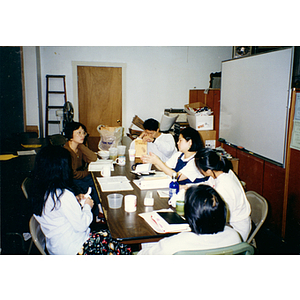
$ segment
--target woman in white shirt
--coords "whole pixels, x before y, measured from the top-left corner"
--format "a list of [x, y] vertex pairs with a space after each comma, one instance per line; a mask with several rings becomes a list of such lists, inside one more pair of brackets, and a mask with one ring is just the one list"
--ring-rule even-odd
[[[59, 146], [54, 146], [50, 145], [40, 150], [36, 157], [35, 165], [33, 173], [32, 184], [29, 191], [29, 196], [32, 202], [34, 216], [39, 223], [46, 238], [46, 248], [49, 254], [64, 255], [72, 255], [80, 253], [87, 254], [108, 254], [116, 250], [120, 254], [131, 254], [131, 249], [119, 249], [119, 243], [111, 238], [109, 231], [104, 230], [103, 234], [98, 234], [95, 240], [96, 233], [90, 232], [89, 226], [93, 220], [92, 209], [94, 202], [89, 196], [80, 195], [77, 200], [72, 190], [73, 182], [73, 177], [71, 165], [71, 156], [68, 150]], [[102, 243], [103, 239], [108, 240]], [[78, 202], [80, 197], [81, 203]]]
[[186, 127], [188, 128], [183, 129], [179, 136], [178, 143], [177, 143], [179, 151], [173, 154], [169, 160], [164, 163], [158, 156], [150, 152], [150, 155], [145, 155], [141, 158], [144, 163], [150, 163], [155, 165], [158, 169], [163, 171], [166, 174], [170, 176], [175, 172], [177, 175], [177, 180], [180, 185], [184, 185], [190, 183], [198, 183], [206, 180], [196, 167], [194, 161], [195, 153], [204, 147], [200, 136], [198, 132], [194, 129], [190, 127]]
[[240, 243], [241, 239], [238, 233], [233, 229], [225, 225], [227, 211], [225, 203], [217, 192], [211, 187], [207, 185], [191, 186], [185, 193], [185, 202], [184, 211], [185, 217], [191, 229], [191, 232], [183, 232], [167, 238], [165, 238], [156, 243], [141, 250], [138, 254], [141, 255], [157, 255], [161, 254], [170, 255], [182, 250], [197, 250], [212, 249], [229, 246]]
[[243, 188], [239, 180], [234, 173], [229, 167], [229, 161], [225, 158], [217, 154], [215, 150], [207, 148], [198, 152], [195, 157], [195, 162], [197, 167], [204, 176], [210, 176], [210, 180], [206, 181], [209, 184], [216, 189], [216, 190], [227, 204], [229, 209], [228, 222], [237, 232], [239, 232], [243, 240], [246, 241], [251, 229], [251, 217], [250, 219], [251, 208], [246, 196]]

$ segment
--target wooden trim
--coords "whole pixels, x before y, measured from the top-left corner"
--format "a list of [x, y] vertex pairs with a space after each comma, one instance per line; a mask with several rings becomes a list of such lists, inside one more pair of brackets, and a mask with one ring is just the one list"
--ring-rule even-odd
[[290, 148], [292, 133], [295, 110], [296, 95], [297, 93], [296, 89], [293, 89], [291, 100], [291, 105], [289, 122], [288, 131], [288, 138], [286, 148], [286, 154], [285, 173], [285, 177], [284, 196], [283, 203], [282, 224], [282, 237], [285, 238], [286, 224], [287, 215], [288, 195], [289, 174], [290, 168], [290, 164], [291, 148]]

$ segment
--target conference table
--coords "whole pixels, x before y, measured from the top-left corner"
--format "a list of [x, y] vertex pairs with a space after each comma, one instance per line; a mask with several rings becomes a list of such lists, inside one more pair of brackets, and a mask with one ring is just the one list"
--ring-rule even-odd
[[[104, 214], [112, 237], [122, 243], [131, 244], [138, 244], [146, 242], [152, 242], [157, 241], [164, 237], [171, 235], [175, 233], [156, 233], [151, 227], [139, 214], [152, 211], [169, 208], [168, 198], [161, 198], [155, 189], [151, 189], [154, 200], [154, 206], [144, 206], [144, 199], [148, 190], [140, 190], [132, 181], [139, 178], [137, 175], [131, 172], [131, 167], [137, 160], [134, 162], [130, 162], [127, 154], [126, 159], [126, 166], [119, 166], [118, 164], [114, 164], [114, 171], [111, 172], [111, 176], [126, 176], [134, 190], [126, 191], [117, 191], [103, 192], [96, 177], [101, 177], [100, 172], [91, 172], [103, 209]], [[111, 209], [108, 204], [107, 196], [112, 193], [119, 193], [123, 195], [130, 195], [132, 194], [137, 196], [137, 208], [135, 212], [126, 212], [124, 208], [124, 196], [123, 199], [121, 208], [115, 209]]]

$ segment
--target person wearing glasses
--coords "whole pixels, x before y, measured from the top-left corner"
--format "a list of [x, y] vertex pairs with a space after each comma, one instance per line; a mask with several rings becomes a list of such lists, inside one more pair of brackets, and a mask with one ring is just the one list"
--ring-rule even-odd
[[92, 188], [91, 197], [96, 203], [95, 207], [94, 214], [99, 216], [100, 220], [104, 222], [102, 209], [101, 207], [99, 198], [91, 175], [88, 170], [88, 164], [97, 160], [97, 154], [91, 150], [85, 145], [87, 137], [88, 136], [86, 127], [82, 123], [76, 122], [71, 122], [66, 125], [64, 132], [67, 141], [63, 148], [67, 149], [70, 152], [72, 161], [73, 179], [75, 187], [76, 195], [78, 195], [79, 199], [85, 194], [86, 194], [90, 186]]

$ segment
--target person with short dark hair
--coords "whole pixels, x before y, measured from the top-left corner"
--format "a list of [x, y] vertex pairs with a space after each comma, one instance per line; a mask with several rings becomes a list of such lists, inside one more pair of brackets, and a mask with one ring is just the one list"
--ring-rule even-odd
[[102, 209], [98, 195], [91, 175], [88, 169], [88, 164], [97, 160], [97, 154], [91, 150], [85, 145], [88, 134], [85, 125], [79, 122], [71, 122], [66, 125], [64, 132], [68, 142], [63, 147], [70, 152], [72, 160], [72, 166], [75, 189], [76, 194], [80, 197], [87, 193], [90, 186], [92, 189], [91, 196], [95, 201], [97, 205], [94, 207], [93, 211], [95, 216], [98, 216], [102, 223], [106, 223], [105, 222]]
[[230, 166], [229, 162], [226, 158], [221, 156], [213, 149], [206, 148], [198, 152], [195, 157], [195, 163], [200, 172], [205, 176], [211, 176], [207, 183], [214, 187], [224, 200], [228, 206], [229, 211], [228, 218], [229, 224], [239, 233], [245, 242], [251, 230], [251, 220], [250, 216], [251, 210], [250, 204], [247, 199], [245, 192], [239, 180], [234, 173], [229, 167]]
[[[163, 133], [159, 131], [159, 122], [152, 118], [146, 120], [143, 124], [144, 130], [141, 134], [137, 139], [141, 139], [145, 142], [147, 142], [147, 148], [149, 154], [151, 152], [155, 154], [164, 162], [170, 158], [173, 154], [177, 152], [174, 138], [171, 134], [167, 133]], [[130, 148], [134, 149], [135, 145], [135, 140], [131, 142]]]
[[197, 151], [203, 148], [203, 144], [200, 136], [198, 132], [194, 129], [189, 126], [181, 131], [179, 138], [177, 143], [179, 151], [173, 154], [169, 160], [164, 163], [158, 156], [151, 152], [147, 155], [145, 155], [141, 158], [144, 163], [150, 163], [154, 164], [157, 168], [161, 170], [166, 174], [170, 176], [175, 172], [177, 175], [178, 184], [183, 185], [191, 183], [198, 183], [206, 180], [196, 167], [194, 162], [194, 158]]
[[192, 186], [186, 190], [185, 196], [184, 215], [191, 229], [191, 232], [182, 232], [171, 237], [165, 238], [154, 244], [150, 244], [149, 246], [143, 245], [145, 248], [141, 250], [138, 254], [143, 255], [152, 255], [161, 254], [170, 255], [179, 251], [190, 250], [198, 250], [213, 249], [230, 246], [241, 242], [241, 239], [238, 233], [232, 228], [226, 225], [227, 208], [225, 203], [217, 192], [211, 187], [207, 185], [200, 185], [196, 186]]

